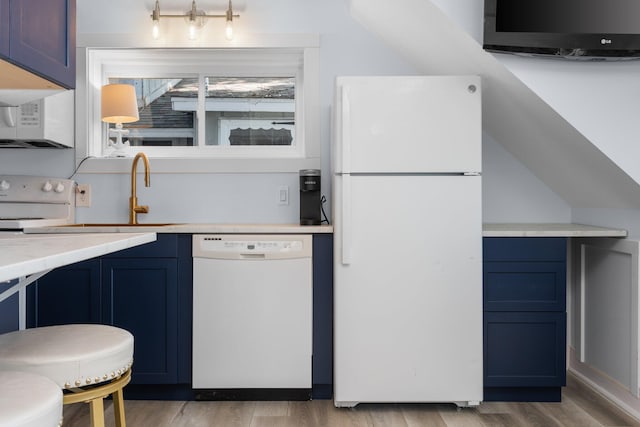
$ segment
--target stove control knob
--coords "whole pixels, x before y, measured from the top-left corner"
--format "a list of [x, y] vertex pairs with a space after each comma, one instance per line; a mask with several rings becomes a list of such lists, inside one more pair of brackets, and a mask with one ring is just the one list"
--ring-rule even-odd
[[1, 180], [3, 181], [0, 181], [0, 190], [4, 191], [9, 190], [11, 186], [9, 182], [5, 180]]
[[50, 181], [46, 181], [44, 185], [42, 187], [42, 191], [46, 192], [50, 192], [53, 188], [53, 186]]
[[62, 193], [65, 189], [65, 187], [63, 183], [61, 182], [59, 182], [55, 185], [54, 190], [57, 193]]

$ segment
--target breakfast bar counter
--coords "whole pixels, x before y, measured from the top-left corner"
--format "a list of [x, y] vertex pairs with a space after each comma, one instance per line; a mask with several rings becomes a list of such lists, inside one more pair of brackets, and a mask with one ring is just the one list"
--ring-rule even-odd
[[[151, 242], [156, 240], [156, 232], [132, 233], [62, 234], [24, 234], [17, 232], [0, 233], [0, 283], [40, 273], [38, 276], [58, 267]], [[22, 280], [0, 294], [0, 301], [2, 301], [33, 281], [31, 277]]]

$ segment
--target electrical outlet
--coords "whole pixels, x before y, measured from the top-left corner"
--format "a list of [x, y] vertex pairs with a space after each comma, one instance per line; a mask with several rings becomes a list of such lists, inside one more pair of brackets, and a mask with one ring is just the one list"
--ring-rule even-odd
[[76, 207], [91, 207], [91, 186], [88, 184], [78, 184], [76, 188]]
[[278, 195], [277, 202], [278, 200], [278, 205], [289, 205], [289, 187], [287, 186], [281, 186], [279, 187], [278, 188]]

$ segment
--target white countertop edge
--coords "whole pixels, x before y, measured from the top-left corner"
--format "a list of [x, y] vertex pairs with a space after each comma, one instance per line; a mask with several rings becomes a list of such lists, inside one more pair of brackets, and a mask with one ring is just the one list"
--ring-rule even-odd
[[[97, 233], [122, 233], [145, 232], [168, 233], [204, 234], [329, 234], [334, 232], [332, 225], [303, 226], [298, 224], [248, 224], [244, 223], [230, 224], [202, 223], [186, 223], [182, 224], [129, 226], [125, 225], [101, 225], [67, 227], [61, 226], [29, 228], [23, 231], [28, 234], [74, 234]], [[483, 228], [483, 237], [625, 237], [629, 234], [623, 229], [600, 227], [581, 224], [563, 223], [484, 223]]]
[[99, 233], [89, 235], [85, 234], [45, 235], [11, 235], [0, 239], [0, 247], [2, 251], [0, 258], [0, 282], [3, 282], [103, 255], [155, 241], [157, 233], [151, 232], [143, 233]]
[[333, 233], [333, 225], [320, 225], [306, 226], [295, 224], [231, 224], [185, 223], [183, 224], [157, 225], [146, 225], [142, 224], [138, 226], [120, 225], [61, 226], [43, 227], [36, 227], [23, 230], [28, 234], [35, 234], [68, 233], [72, 234], [85, 233], [109, 233], [138, 232], [175, 233], [198, 234], [212, 233], [233, 234], [314, 234], [328, 234]]
[[486, 237], [627, 237], [628, 233], [627, 230], [570, 223], [485, 223], [483, 226], [483, 236]]

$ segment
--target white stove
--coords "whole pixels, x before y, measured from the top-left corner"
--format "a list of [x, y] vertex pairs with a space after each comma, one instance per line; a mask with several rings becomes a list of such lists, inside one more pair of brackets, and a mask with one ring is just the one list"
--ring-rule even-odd
[[75, 210], [75, 184], [73, 180], [59, 178], [19, 175], [0, 175], [0, 230], [20, 230], [33, 227], [63, 225], [73, 223]]

